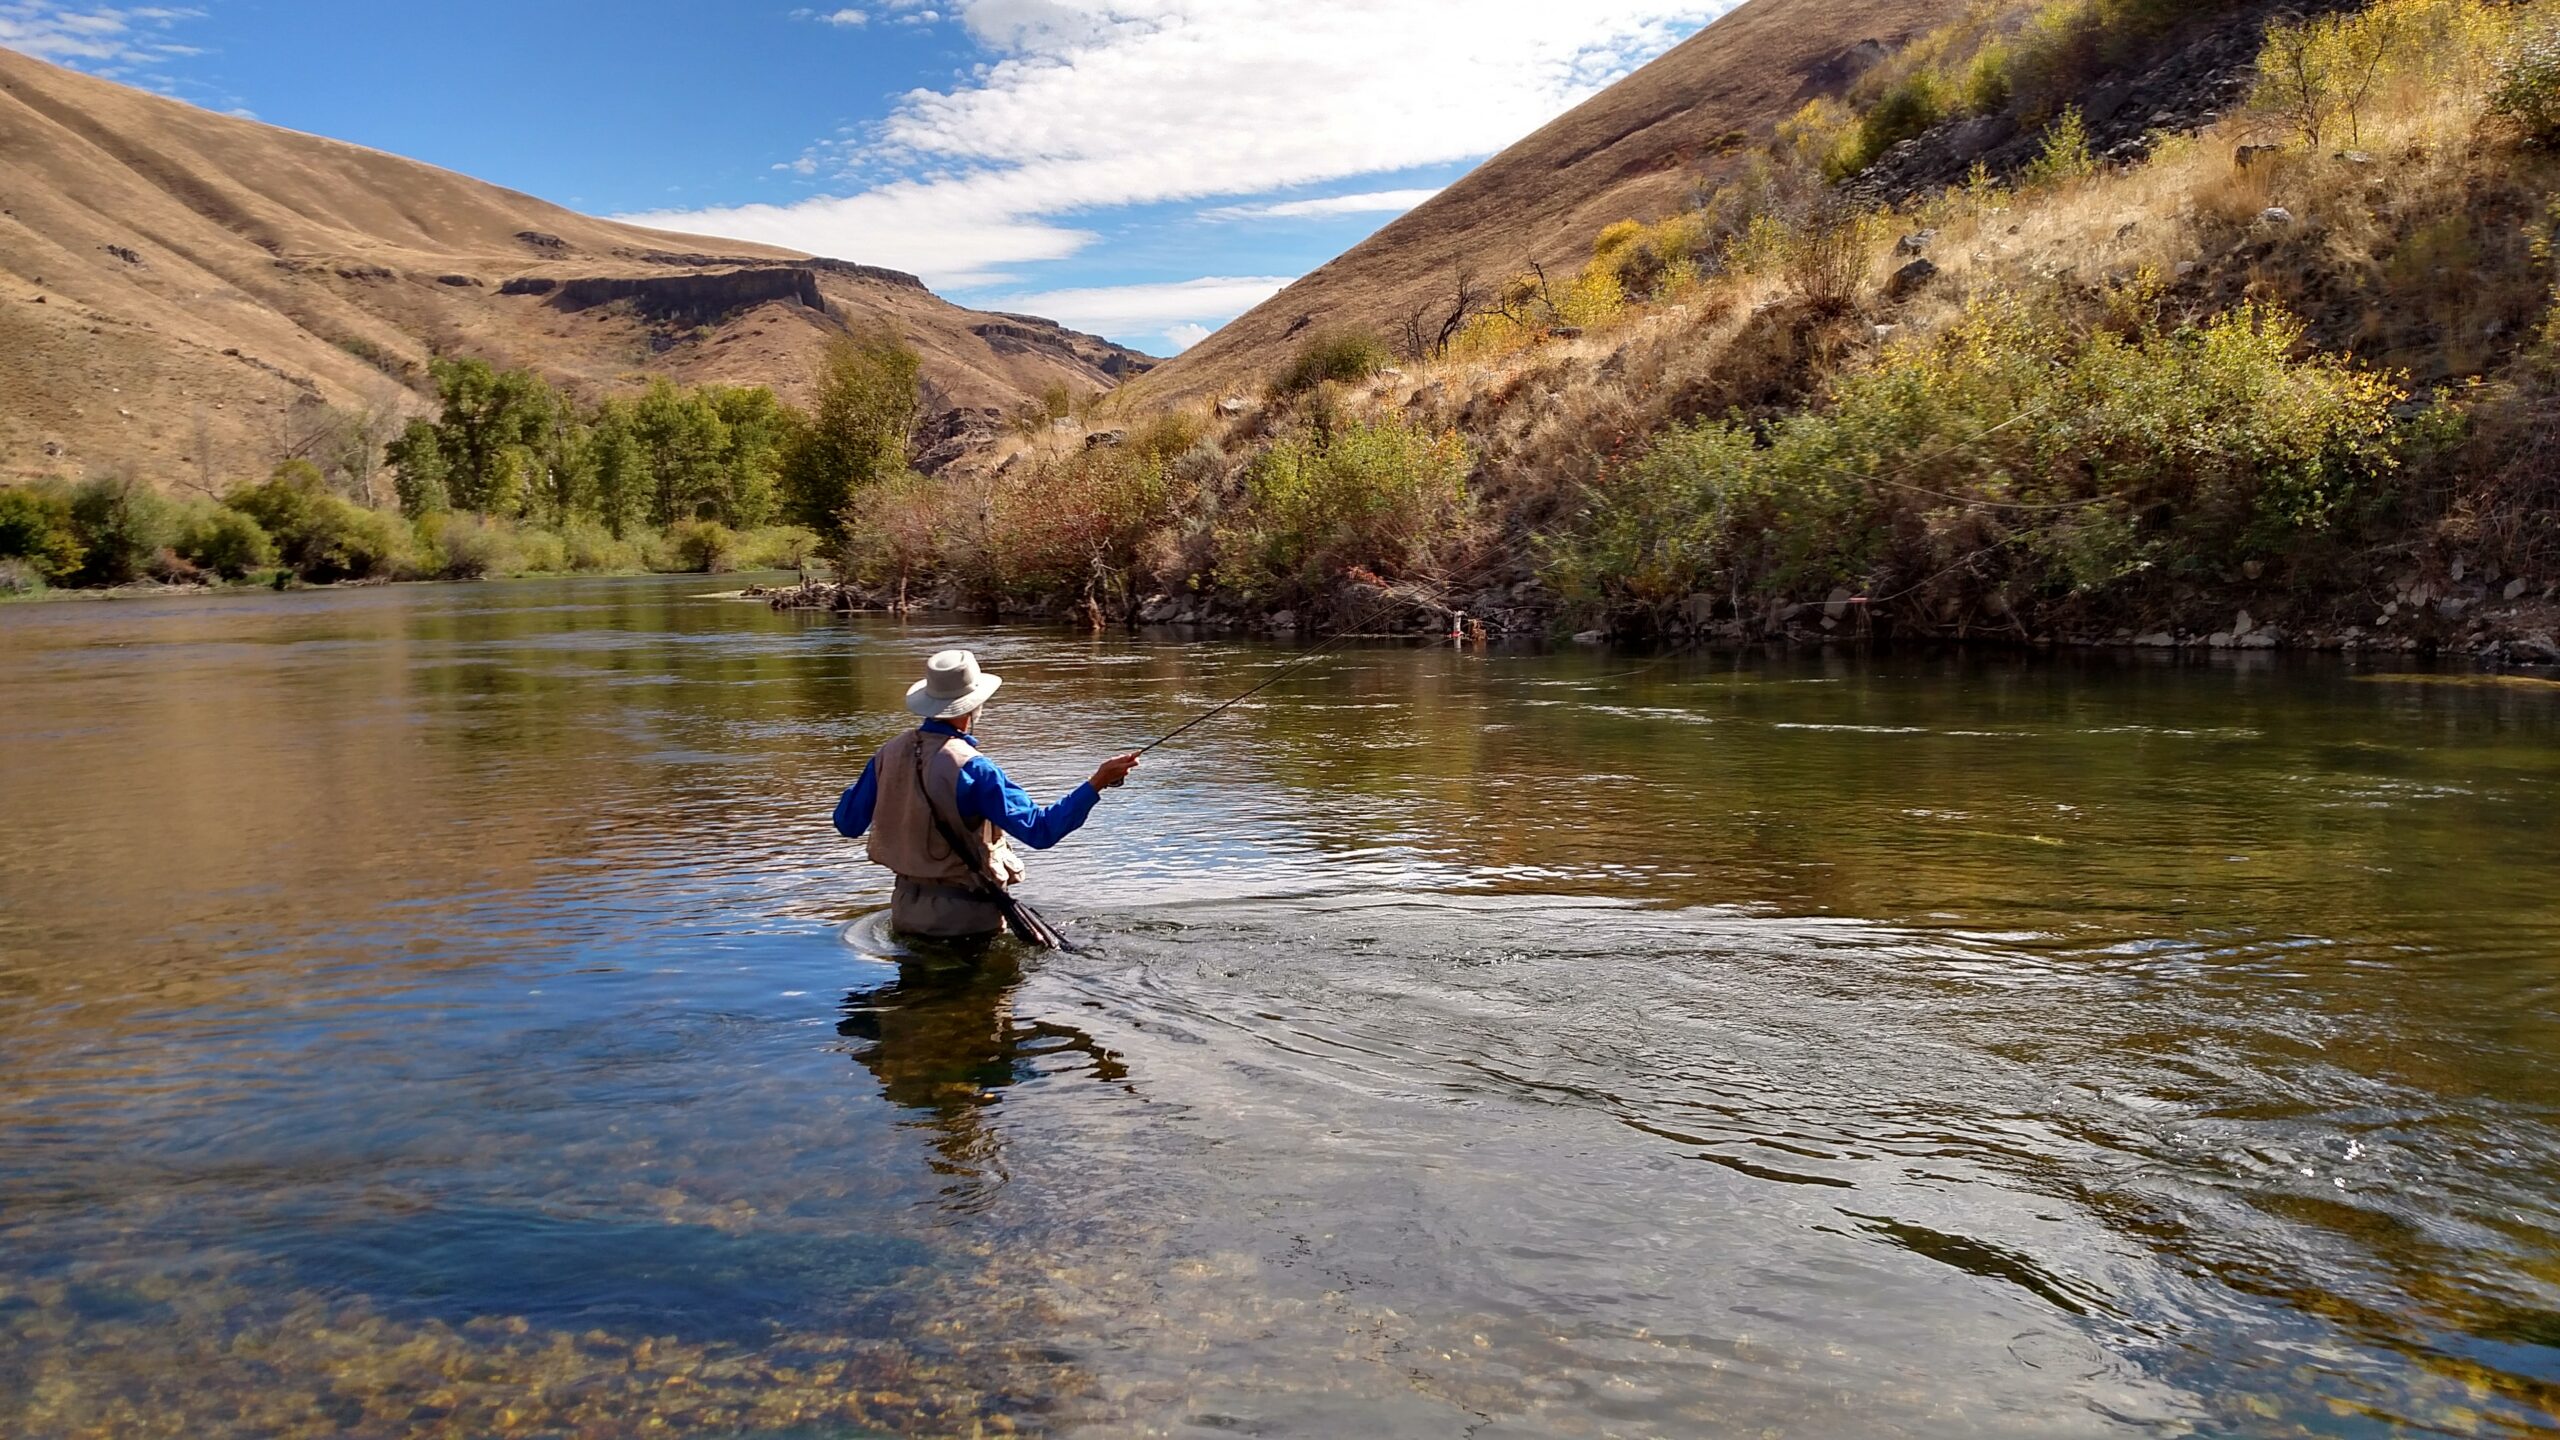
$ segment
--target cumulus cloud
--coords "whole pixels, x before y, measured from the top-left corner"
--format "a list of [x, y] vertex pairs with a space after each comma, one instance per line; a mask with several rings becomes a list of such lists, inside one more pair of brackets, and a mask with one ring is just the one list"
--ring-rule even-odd
[[709, 210], [671, 210], [618, 217], [654, 227], [760, 242], [910, 271], [943, 288], [999, 283], [1007, 265], [1072, 257], [1099, 237], [1093, 232], [1050, 223], [1013, 188], [992, 177], [982, 185], [944, 185], [900, 180], [847, 196], [822, 197], [786, 205], [765, 204]]
[[1289, 201], [1219, 207], [1201, 212], [1202, 218], [1211, 220], [1326, 219], [1368, 214], [1402, 214], [1439, 194], [1438, 188], [1367, 192]]
[[974, 303], [984, 309], [1041, 315], [1074, 329], [1123, 334], [1155, 333], [1173, 337], [1179, 327], [1221, 324], [1275, 294], [1294, 278], [1282, 276], [1209, 277], [1177, 281], [1077, 288], [976, 297]]
[[1403, 0], [1391, 6], [1368, 0], [954, 0], [937, 8], [894, 0], [872, 8], [910, 22], [955, 21], [993, 57], [956, 86], [907, 93], [884, 122], [850, 142], [824, 141], [809, 153], [848, 193], [785, 205], [633, 216], [643, 223], [755, 239], [915, 270], [937, 285], [966, 287], [1009, 265], [1060, 259], [1098, 237], [1076, 217], [1114, 207], [1271, 194], [1317, 184], [1467, 161], [1494, 152], [1643, 63], [1736, 0]]
[[850, 8], [843, 8], [830, 11], [802, 9], [792, 11], [792, 17], [838, 27], [853, 27], [867, 24], [870, 16], [862, 10]]
[[168, 60], [202, 53], [199, 49], [169, 40], [166, 32], [181, 22], [201, 18], [204, 12], [194, 8], [150, 6], [105, 6], [49, 0], [0, 0], [0, 45], [49, 61], [107, 75], [121, 75]]
[[1170, 354], [1179, 354], [1207, 339], [1213, 332], [1210, 326], [1194, 323], [1184, 323], [1171, 326], [1161, 332], [1167, 344], [1166, 351]]

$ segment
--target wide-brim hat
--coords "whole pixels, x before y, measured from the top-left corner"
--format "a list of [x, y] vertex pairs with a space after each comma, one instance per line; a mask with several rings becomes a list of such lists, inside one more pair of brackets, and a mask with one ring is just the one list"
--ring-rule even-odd
[[978, 710], [1002, 685], [1002, 677], [982, 672], [974, 652], [954, 649], [935, 654], [927, 664], [926, 677], [908, 690], [905, 703], [909, 710], [923, 719], [954, 719]]

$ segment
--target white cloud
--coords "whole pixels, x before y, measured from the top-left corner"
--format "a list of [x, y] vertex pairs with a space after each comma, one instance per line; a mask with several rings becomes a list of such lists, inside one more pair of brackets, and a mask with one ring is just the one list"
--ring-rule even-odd
[[0, 0], [0, 45], [49, 61], [105, 74], [119, 74], [166, 60], [200, 54], [201, 50], [162, 38], [174, 24], [203, 17], [199, 9], [156, 6], [110, 6], [65, 3], [61, 0]]
[[1367, 192], [1289, 201], [1227, 206], [1201, 212], [1202, 218], [1211, 220], [1324, 219], [1366, 214], [1402, 214], [1441, 193], [1435, 188]]
[[1207, 339], [1214, 331], [1208, 326], [1196, 323], [1184, 323], [1171, 326], [1161, 333], [1167, 343], [1167, 354], [1179, 354]]
[[1428, 0], [960, 0], [938, 8], [887, 0], [901, 21], [957, 20], [995, 57], [951, 89], [910, 91], [884, 122], [852, 142], [829, 140], [812, 149], [852, 192], [793, 204], [633, 216], [642, 223], [754, 239], [914, 270], [939, 286], [966, 286], [1005, 265], [1060, 259], [1099, 237], [1072, 218], [1111, 207], [1242, 196], [1473, 160], [1501, 148], [1633, 69], [1736, 0]]
[[1180, 281], [1063, 289], [971, 298], [975, 308], [1041, 315], [1072, 328], [1110, 334], [1162, 334], [1173, 338], [1181, 327], [1222, 324], [1283, 289], [1293, 277], [1255, 276], [1251, 277], [1204, 277]]
[[765, 243], [910, 271], [943, 288], [990, 284], [1006, 264], [1062, 259], [1081, 251], [1097, 237], [1093, 232], [1050, 224], [1004, 186], [944, 186], [902, 180], [843, 197], [823, 197], [786, 205], [763, 204], [710, 210], [671, 210], [618, 217], [638, 224]]
[[811, 21], [837, 27], [855, 27], [867, 24], [870, 17], [866, 12], [851, 7], [828, 11], [801, 9], [792, 12], [792, 18]]

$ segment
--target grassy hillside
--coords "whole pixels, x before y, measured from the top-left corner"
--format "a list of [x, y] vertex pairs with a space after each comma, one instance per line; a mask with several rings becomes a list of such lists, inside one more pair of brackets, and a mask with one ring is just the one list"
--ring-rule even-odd
[[1118, 347], [1035, 321], [970, 313], [941, 301], [908, 276], [761, 247], [617, 225], [398, 157], [200, 110], [0, 50], [0, 394], [0, 480], [130, 469], [162, 487], [208, 491], [263, 473], [325, 426], [350, 422], [380, 430], [423, 406], [431, 358], [459, 354], [532, 369], [592, 397], [640, 389], [647, 378], [773, 386], [787, 398], [806, 398], [827, 341], [852, 329], [894, 332], [922, 356], [934, 408], [1005, 409], [1057, 386], [1089, 395], [1144, 364]]
[[1554, 266], [1574, 264], [1601, 227], [1623, 217], [1664, 215], [1688, 205], [1698, 186], [1729, 174], [1808, 98], [1839, 93], [1885, 50], [1960, 12], [1959, 0], [1751, 0], [1628, 78], [1497, 155], [1440, 195], [1167, 364], [1144, 387], [1163, 402], [1210, 396], [1257, 380], [1309, 330], [1350, 326], [1395, 335], [1418, 312], [1442, 315], [1461, 273], [1488, 284], [1535, 261]]
[[[1755, 143], [1691, 172], [1685, 205], [1593, 221], [1573, 258], [1494, 275], [1447, 326], [1315, 325], [1229, 356], [1119, 399], [1109, 433], [1027, 432], [1004, 473], [965, 485], [884, 490], [855, 511], [851, 558], [863, 578], [933, 579], [953, 595], [1119, 616], [1366, 625], [1463, 616], [1500, 625], [1731, 636], [1872, 634], [2250, 646], [2321, 643], [2552, 657], [2552, 583], [2560, 577], [2552, 265], [2560, 110], [2552, 5], [2406, 0], [2294, 22], [2243, 6], [2059, 0], [1980, 5], [1886, 56], [1835, 97], [1811, 96]], [[1970, 154], [1949, 184], [1929, 170]]]

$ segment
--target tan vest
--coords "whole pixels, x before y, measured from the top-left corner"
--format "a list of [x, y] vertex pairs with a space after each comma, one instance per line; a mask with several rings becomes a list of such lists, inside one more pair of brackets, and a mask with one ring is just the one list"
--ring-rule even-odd
[[958, 773], [974, 751], [967, 741], [918, 729], [904, 733], [881, 749], [874, 764], [878, 787], [873, 820], [867, 835], [868, 857], [905, 878], [966, 889], [977, 889], [981, 879], [968, 858], [955, 853], [935, 824], [918, 780], [917, 746], [925, 746], [924, 780], [945, 826], [986, 846], [989, 872], [1008, 886], [1021, 876], [1021, 865], [1007, 847], [1007, 837], [993, 823], [963, 824], [956, 796]]

